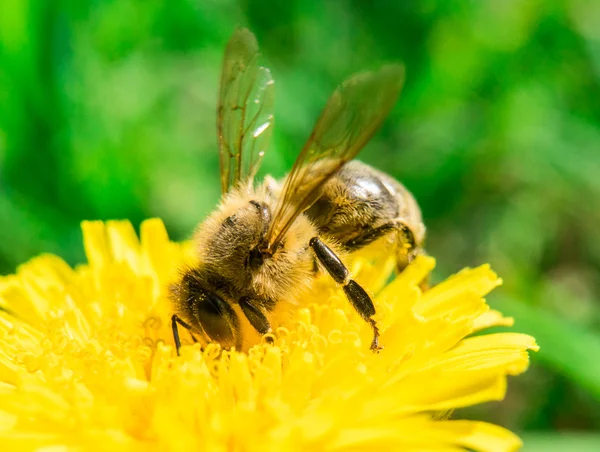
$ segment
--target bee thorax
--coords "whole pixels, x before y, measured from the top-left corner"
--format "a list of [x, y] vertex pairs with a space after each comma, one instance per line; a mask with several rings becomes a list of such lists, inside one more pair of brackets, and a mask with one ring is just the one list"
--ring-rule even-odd
[[294, 299], [298, 289], [309, 285], [312, 278], [312, 254], [308, 247], [308, 242], [316, 233], [310, 221], [305, 217], [298, 218], [275, 248], [269, 246], [266, 237], [274, 207], [272, 198], [260, 190], [256, 192], [248, 193], [239, 192], [230, 194], [219, 208], [205, 222], [200, 225], [196, 233], [197, 250], [203, 271], [218, 276], [219, 280], [223, 281], [228, 298], [235, 303], [242, 297], [261, 298], [278, 301], [282, 299]]

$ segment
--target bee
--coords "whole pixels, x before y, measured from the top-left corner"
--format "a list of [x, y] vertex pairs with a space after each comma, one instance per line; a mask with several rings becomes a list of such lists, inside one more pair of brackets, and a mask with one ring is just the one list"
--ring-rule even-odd
[[195, 342], [197, 334], [226, 348], [243, 346], [239, 314], [245, 316], [253, 328], [262, 335], [272, 332], [269, 315], [280, 302], [293, 302], [308, 290], [317, 274], [324, 272], [341, 286], [348, 300], [373, 331], [370, 349], [376, 351], [381, 348], [373, 301], [365, 289], [355, 281], [339, 255], [355, 251], [384, 236], [393, 237], [400, 271], [421, 250], [425, 232], [418, 205], [408, 190], [390, 176], [353, 159], [380, 126], [396, 102], [404, 82], [404, 68], [399, 64], [386, 65], [375, 71], [356, 74], [341, 84], [332, 94], [287, 177], [279, 183], [267, 175], [263, 184], [255, 185], [254, 178], [268, 145], [273, 126], [274, 83], [270, 71], [258, 64], [259, 50], [256, 38], [248, 29], [238, 29], [228, 43], [224, 57], [218, 102], [217, 121], [222, 197], [220, 204], [196, 230], [194, 241], [199, 263], [182, 270], [179, 280], [170, 289], [176, 312], [172, 317], [172, 330], [178, 355], [181, 344], [178, 326], [186, 327]]

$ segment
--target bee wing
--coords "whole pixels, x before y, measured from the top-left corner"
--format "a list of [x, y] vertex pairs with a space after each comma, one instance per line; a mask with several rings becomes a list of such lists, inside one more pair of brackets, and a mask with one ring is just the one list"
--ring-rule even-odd
[[285, 182], [275, 210], [268, 234], [269, 243], [275, 248], [298, 215], [310, 207], [319, 197], [323, 186], [345, 163], [354, 158], [379, 127], [397, 100], [404, 81], [404, 68], [400, 65], [387, 65], [377, 71], [356, 74], [341, 84], [331, 96]]
[[248, 29], [237, 29], [226, 46], [221, 78], [217, 115], [217, 129], [220, 157], [221, 183], [223, 194], [239, 182], [251, 182], [259, 166], [265, 151], [268, 146], [273, 125], [274, 85], [269, 69], [258, 66], [259, 50], [255, 36]]

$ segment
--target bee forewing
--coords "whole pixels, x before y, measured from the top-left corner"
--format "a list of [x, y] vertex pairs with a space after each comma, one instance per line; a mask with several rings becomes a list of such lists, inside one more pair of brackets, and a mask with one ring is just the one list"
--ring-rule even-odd
[[220, 155], [221, 183], [223, 194], [240, 181], [251, 181], [268, 146], [273, 125], [274, 83], [269, 69], [258, 66], [259, 48], [255, 37], [248, 29], [237, 29], [226, 47], [223, 64], [217, 114], [217, 131]]
[[285, 181], [268, 234], [270, 244], [276, 246], [297, 216], [308, 208], [319, 198], [322, 186], [347, 162], [354, 158], [380, 126], [396, 102], [404, 81], [404, 66], [395, 64], [385, 66], [377, 71], [356, 74], [341, 84], [331, 96]]

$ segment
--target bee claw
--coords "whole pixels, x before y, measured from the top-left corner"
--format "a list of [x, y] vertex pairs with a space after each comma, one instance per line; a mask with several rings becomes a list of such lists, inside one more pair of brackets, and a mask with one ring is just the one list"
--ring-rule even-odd
[[378, 336], [375, 336], [370, 346], [370, 350], [374, 352], [374, 353], [378, 353], [385, 347], [379, 345]]
[[385, 347], [379, 345], [379, 341], [380, 333], [375, 320], [371, 318], [370, 318], [366, 320], [371, 326], [373, 330], [373, 338], [369, 349], [376, 353], [377, 353]]

